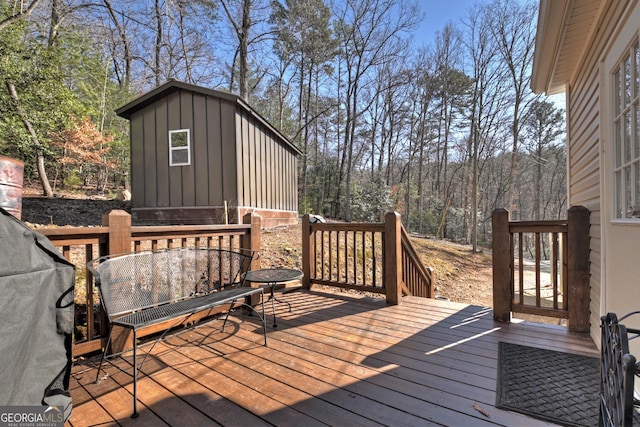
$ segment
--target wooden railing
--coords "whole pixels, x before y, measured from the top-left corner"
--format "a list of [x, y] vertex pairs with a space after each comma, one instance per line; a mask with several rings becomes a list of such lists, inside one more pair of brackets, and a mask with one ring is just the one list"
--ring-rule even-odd
[[[77, 227], [43, 228], [35, 230], [46, 236], [76, 268], [75, 306], [76, 310], [73, 355], [77, 356], [101, 350], [106, 334], [106, 324], [93, 278], [85, 267], [87, 262], [100, 256], [177, 247], [204, 246], [225, 249], [245, 249], [259, 251], [261, 247], [260, 233], [261, 221], [259, 216], [247, 214], [243, 218], [243, 224], [223, 225], [153, 226], [132, 226], [130, 214], [116, 209], [103, 216], [103, 227]], [[433, 297], [434, 273], [422, 265], [397, 213], [389, 213], [385, 218], [385, 222], [377, 224], [309, 224], [308, 215], [303, 221], [303, 256], [304, 282], [308, 288], [311, 283], [356, 289], [385, 294], [388, 302], [397, 304], [403, 295]], [[252, 265], [253, 270], [260, 267], [259, 257]]]
[[[64, 257], [76, 266], [75, 308], [76, 314], [73, 352], [74, 356], [85, 354], [100, 350], [107, 332], [105, 328], [106, 322], [100, 308], [99, 298], [92, 277], [85, 266], [88, 261], [101, 256], [148, 250], [158, 250], [168, 248], [202, 246], [224, 249], [246, 249], [256, 251], [260, 251], [260, 217], [248, 214], [243, 217], [243, 224], [225, 225], [153, 226], [131, 226], [131, 216], [126, 212], [117, 210], [104, 215], [102, 227], [79, 227], [43, 228], [35, 230], [46, 236], [54, 245], [60, 249]], [[259, 269], [259, 258], [251, 266]]]
[[302, 218], [302, 260], [304, 275], [303, 284], [307, 289], [314, 285], [324, 285], [375, 293], [385, 294], [388, 304], [398, 304], [404, 294], [430, 298], [434, 297], [434, 270], [425, 268], [421, 262], [400, 220], [400, 215], [394, 212], [386, 214], [384, 223], [311, 223], [309, 214]]
[[426, 298], [433, 298], [435, 290], [434, 288], [435, 278], [435, 274], [433, 268], [427, 267], [421, 262], [408, 234], [405, 228], [401, 227], [402, 237], [402, 251], [401, 255], [402, 263], [402, 281], [407, 287], [406, 294]]
[[509, 221], [509, 211], [502, 209], [494, 210], [492, 217], [493, 245], [493, 283], [494, 319], [501, 321], [510, 321], [512, 312], [568, 319], [569, 330], [584, 332], [589, 331], [589, 211], [583, 207], [572, 207], [568, 212], [568, 219], [559, 221]]

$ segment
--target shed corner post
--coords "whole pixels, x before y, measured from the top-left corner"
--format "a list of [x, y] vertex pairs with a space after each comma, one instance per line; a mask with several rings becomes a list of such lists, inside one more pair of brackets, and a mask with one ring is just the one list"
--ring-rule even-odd
[[384, 276], [387, 304], [394, 305], [398, 305], [402, 297], [402, 266], [401, 261], [402, 245], [401, 227], [402, 229], [401, 217], [398, 212], [389, 212], [385, 215], [384, 222]]
[[132, 249], [132, 223], [130, 214], [123, 210], [112, 210], [102, 215], [102, 225], [108, 228], [107, 254], [103, 255], [115, 255], [119, 254], [130, 253]]
[[509, 212], [503, 208], [498, 208], [492, 212], [492, 251], [493, 273], [493, 313], [494, 320], [504, 322], [510, 322], [511, 318], [511, 302], [512, 298], [511, 291], [512, 274], [511, 267], [512, 261], [509, 227]]
[[567, 250], [568, 254], [567, 265], [568, 294], [567, 298], [568, 308], [568, 329], [573, 332], [588, 332], [590, 328], [589, 320], [590, 290], [590, 261], [589, 257], [590, 247], [590, 237], [589, 233], [590, 223], [590, 212], [585, 206], [572, 206], [568, 211], [567, 242]]

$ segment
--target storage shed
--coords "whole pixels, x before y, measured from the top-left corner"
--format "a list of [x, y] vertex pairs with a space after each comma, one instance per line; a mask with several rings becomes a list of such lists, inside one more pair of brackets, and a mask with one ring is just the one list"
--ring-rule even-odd
[[202, 224], [237, 223], [247, 211], [261, 215], [265, 226], [296, 223], [298, 218], [297, 157], [301, 153], [285, 136], [236, 95], [171, 80], [116, 110], [117, 115], [130, 120], [132, 214], [134, 222], [166, 224]]

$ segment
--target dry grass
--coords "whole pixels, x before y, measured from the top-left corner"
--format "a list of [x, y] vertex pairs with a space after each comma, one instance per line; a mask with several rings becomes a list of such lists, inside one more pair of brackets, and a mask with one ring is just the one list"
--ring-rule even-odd
[[425, 266], [434, 268], [436, 276], [436, 295], [447, 297], [453, 301], [484, 306], [492, 306], [492, 261], [491, 254], [486, 251], [482, 251], [474, 253], [471, 246], [454, 243], [448, 241], [412, 236], [412, 241]]

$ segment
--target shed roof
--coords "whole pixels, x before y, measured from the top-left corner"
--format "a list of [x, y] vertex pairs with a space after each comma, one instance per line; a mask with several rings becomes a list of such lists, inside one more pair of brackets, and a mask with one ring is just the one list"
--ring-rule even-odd
[[134, 113], [146, 107], [178, 90], [187, 90], [196, 93], [226, 100], [238, 106], [273, 132], [286, 144], [299, 155], [303, 154], [284, 134], [272, 125], [239, 96], [229, 93], [206, 88], [172, 79], [162, 85], [142, 95], [123, 106], [115, 110], [117, 115], [129, 120]]
[[541, 0], [539, 10], [531, 86], [533, 91], [537, 93], [545, 92], [549, 95], [563, 92], [567, 83], [573, 79], [582, 62], [585, 52], [597, 29], [599, 19], [608, 0]]

